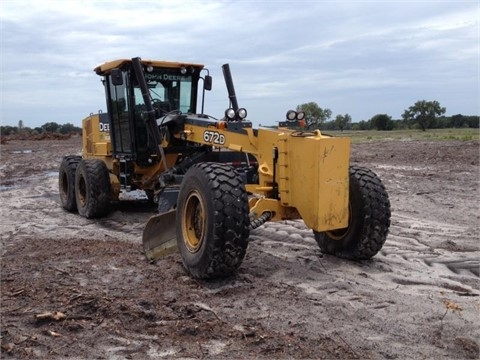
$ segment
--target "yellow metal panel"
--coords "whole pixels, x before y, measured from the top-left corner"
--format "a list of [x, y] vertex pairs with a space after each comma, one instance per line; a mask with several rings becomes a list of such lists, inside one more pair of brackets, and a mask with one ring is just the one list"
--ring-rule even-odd
[[83, 142], [83, 155], [86, 157], [96, 157], [111, 156], [112, 150], [111, 145], [110, 136], [109, 132], [104, 131], [100, 131], [100, 125], [99, 114], [93, 114], [88, 117], [82, 120], [83, 128], [82, 140]]
[[106, 156], [110, 155], [110, 143], [102, 142], [104, 143], [96, 143], [95, 146], [95, 154], [98, 156]]
[[346, 138], [320, 137], [299, 137], [289, 136], [288, 141], [288, 150], [286, 156], [287, 167], [284, 176], [288, 179], [280, 179], [279, 185], [283, 206], [295, 206], [308, 227], [318, 231], [331, 230], [348, 227], [348, 215], [350, 139]]
[[228, 147], [230, 150], [240, 152], [242, 151], [242, 146], [237, 144], [230, 144]]
[[92, 118], [91, 116], [82, 120], [83, 128], [82, 138], [83, 152], [84, 155], [92, 154], [93, 152], [92, 148], [93, 144], [92, 137]]

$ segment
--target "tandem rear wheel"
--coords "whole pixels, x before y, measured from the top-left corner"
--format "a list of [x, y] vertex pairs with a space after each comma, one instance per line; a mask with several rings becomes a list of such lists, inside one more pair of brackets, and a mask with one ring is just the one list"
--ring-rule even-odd
[[60, 201], [63, 208], [68, 211], [72, 212], [77, 210], [76, 200], [75, 195], [75, 176], [77, 167], [81, 160], [81, 156], [73, 155], [65, 156], [63, 159], [59, 169], [59, 187]]
[[75, 196], [78, 213], [87, 218], [96, 218], [108, 215], [111, 198], [111, 188], [109, 172], [104, 162], [97, 159], [84, 159], [78, 164], [75, 175]]

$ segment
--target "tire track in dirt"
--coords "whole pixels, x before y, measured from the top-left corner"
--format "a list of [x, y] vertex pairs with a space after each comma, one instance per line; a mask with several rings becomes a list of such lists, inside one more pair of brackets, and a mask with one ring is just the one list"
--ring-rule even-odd
[[[311, 330], [336, 338], [343, 332], [349, 332], [349, 341], [361, 340], [368, 344], [381, 342], [394, 343], [411, 341], [411, 334], [406, 323], [420, 334], [426, 333], [426, 328], [437, 328], [442, 331], [446, 304], [451, 304], [448, 293], [465, 298], [476, 295], [473, 284], [468, 284], [474, 277], [460, 277], [446, 267], [429, 266], [428, 261], [432, 259], [439, 263], [451, 260], [445, 252], [436, 250], [418, 239], [422, 234], [414, 228], [411, 232], [401, 218], [397, 219], [382, 251], [371, 260], [358, 262], [344, 260], [321, 253], [314, 239], [312, 231], [306, 227], [302, 221], [284, 221], [277, 223], [268, 223], [252, 232], [249, 251], [256, 260], [247, 261], [241, 272], [253, 279], [260, 279], [269, 289], [269, 297], [260, 297], [265, 308], [256, 310], [259, 318], [270, 312], [269, 305], [270, 297], [278, 297], [287, 292], [295, 295], [295, 304], [285, 304], [281, 311], [298, 327], [307, 326]], [[429, 357], [435, 347], [435, 341], [424, 338], [420, 350], [417, 346], [417, 353]], [[303, 303], [303, 315], [298, 315], [292, 309]], [[389, 358], [394, 348], [380, 352], [385, 358]], [[475, 316], [466, 321], [469, 327], [474, 327]], [[471, 315], [475, 310], [465, 304], [465, 310]], [[420, 318], [429, 320], [424, 323], [417, 323]], [[336, 324], [335, 330], [329, 327], [330, 322]], [[359, 322], [362, 328], [358, 332]], [[316, 323], [309, 320], [316, 319]]]
[[6, 247], [15, 245], [9, 239], [30, 237], [56, 239], [70, 238], [75, 239], [87, 239], [91, 238], [116, 239], [120, 241], [126, 241], [140, 244], [144, 226], [149, 216], [155, 213], [151, 206], [128, 201], [120, 204], [113, 204], [111, 213], [107, 217], [100, 219], [87, 219], [80, 216], [76, 212], [70, 213], [61, 208], [58, 192], [58, 181], [56, 176], [52, 176], [50, 171], [35, 177], [35, 181], [17, 181], [14, 187], [1, 190], [0, 195], [3, 206], [0, 207], [0, 217], [2, 221], [2, 232], [0, 236], [2, 243], [2, 254]]
[[[391, 285], [397, 284], [415, 287], [422, 286], [437, 287], [466, 294], [478, 295], [479, 274], [480, 262], [476, 254], [465, 251], [459, 252], [452, 252], [451, 250], [434, 248], [424, 239], [434, 236], [444, 238], [447, 245], [454, 242], [450, 239], [454, 236], [461, 239], [464, 228], [459, 226], [441, 224], [424, 220], [420, 221], [406, 216], [398, 216], [391, 228], [391, 232], [383, 249], [371, 262], [374, 266], [383, 269], [378, 281], [385, 281]], [[297, 271], [301, 273], [314, 269], [327, 270], [332, 257], [326, 256], [319, 260], [320, 252], [314, 239], [312, 231], [305, 226], [302, 221], [286, 221], [278, 223], [268, 223], [252, 232], [250, 241], [260, 243], [260, 250], [285, 262], [285, 267], [289, 263], [295, 262], [305, 268]], [[305, 284], [301, 284], [304, 290], [311, 291]], [[362, 264], [367, 262], [361, 262], [357, 264], [361, 268]]]
[[[463, 245], [461, 248], [458, 244], [463, 240], [474, 238], [473, 231], [471, 227], [451, 224], [424, 219], [419, 220], [416, 216], [412, 216], [397, 213], [391, 229], [391, 235], [386, 245], [380, 253], [387, 258], [400, 257], [407, 263], [413, 263], [418, 264], [418, 272], [427, 271], [431, 279], [425, 279], [420, 276], [413, 280], [407, 280], [400, 278], [392, 278], [393, 281], [404, 284], [406, 283], [431, 285], [443, 287], [447, 289], [474, 294], [478, 294], [480, 261], [478, 257], [478, 253], [475, 248]], [[431, 244], [434, 237], [436, 246]]]
[[[377, 170], [387, 188], [392, 205], [392, 227], [384, 248], [370, 261], [354, 262], [321, 253], [310, 230], [300, 221], [268, 223], [252, 232], [246, 258], [234, 276], [214, 281], [200, 281], [190, 278], [183, 269], [179, 255], [175, 254], [153, 263], [147, 261], [142, 253], [141, 234], [149, 213], [127, 203], [116, 206], [105, 219], [89, 220], [60, 209], [56, 176], [48, 175], [60, 164], [63, 154], [77, 153], [62, 142], [55, 148], [50, 143], [42, 145], [48, 152], [37, 151], [18, 157], [8, 153], [3, 158], [9, 169], [0, 166], [0, 178], [8, 181], [6, 189], [0, 188], [2, 225], [2, 259], [2, 341], [17, 344], [13, 356], [38, 354], [42, 358], [54, 357], [169, 358], [333, 358], [391, 359], [400, 358], [478, 358], [479, 319], [478, 276], [475, 268], [478, 263], [478, 167], [478, 144], [457, 143], [443, 156], [441, 143], [370, 143], [359, 147], [358, 162]], [[83, 315], [91, 318], [37, 325], [31, 316], [47, 310], [65, 310], [67, 315]], [[45, 333], [46, 328], [61, 333], [63, 337], [53, 338]], [[466, 159], [462, 151], [468, 149], [474, 154]], [[427, 161], [423, 152], [431, 148]], [[78, 150], [81, 141], [70, 145]], [[33, 337], [16, 341], [26, 334]], [[11, 144], [20, 149], [28, 145]], [[382, 163], [393, 165], [381, 168]]]

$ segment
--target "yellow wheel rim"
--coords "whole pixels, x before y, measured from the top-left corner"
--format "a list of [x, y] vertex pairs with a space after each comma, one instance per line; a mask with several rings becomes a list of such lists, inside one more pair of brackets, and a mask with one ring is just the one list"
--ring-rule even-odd
[[200, 195], [197, 191], [193, 191], [188, 196], [183, 209], [182, 224], [183, 239], [186, 246], [187, 250], [193, 253], [197, 252], [200, 248], [204, 239], [206, 230], [206, 217], [204, 204]]

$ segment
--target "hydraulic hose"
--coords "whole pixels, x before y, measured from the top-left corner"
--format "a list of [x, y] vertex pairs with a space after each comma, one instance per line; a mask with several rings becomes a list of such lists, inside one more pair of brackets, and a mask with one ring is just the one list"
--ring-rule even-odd
[[256, 218], [250, 214], [250, 227], [249, 225], [250, 230], [253, 230], [259, 227], [269, 220], [273, 217], [273, 212], [267, 211], [268, 212], [264, 212], [260, 217]]

